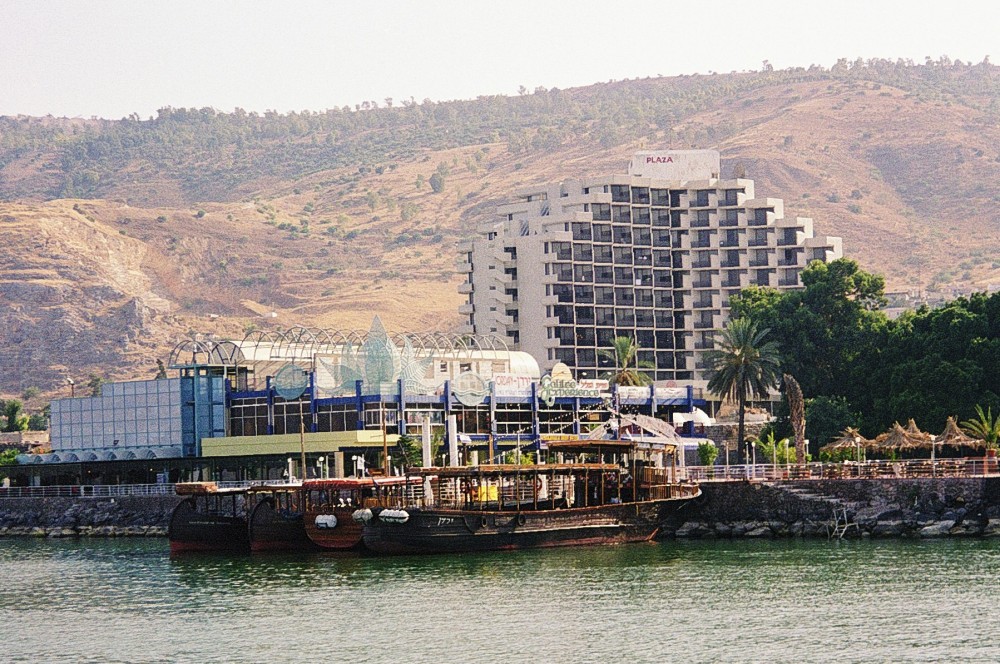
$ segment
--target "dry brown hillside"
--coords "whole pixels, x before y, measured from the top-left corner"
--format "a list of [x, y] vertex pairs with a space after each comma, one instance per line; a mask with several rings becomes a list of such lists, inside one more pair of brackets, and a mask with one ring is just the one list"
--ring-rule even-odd
[[[735, 89], [662, 127], [662, 119], [641, 137], [616, 141], [558, 135], [540, 143], [541, 131], [521, 130], [502, 140], [398, 150], [379, 159], [315, 169], [289, 177], [261, 177], [241, 182], [208, 203], [189, 200], [198, 170], [179, 184], [141, 161], [129, 162], [112, 184], [104, 174], [100, 198], [53, 198], [35, 194], [55, 178], [54, 157], [42, 146], [7, 159], [0, 174], [25, 194], [0, 203], [0, 339], [0, 394], [14, 395], [32, 384], [53, 393], [67, 393], [66, 376], [82, 384], [91, 373], [117, 377], [151, 376], [175, 342], [196, 333], [238, 338], [253, 327], [304, 325], [365, 330], [376, 313], [390, 330], [452, 330], [459, 324], [455, 245], [518, 185], [623, 170], [634, 149], [712, 147], [721, 150], [727, 175], [738, 169], [756, 181], [757, 195], [784, 198], [786, 215], [813, 216], [816, 233], [843, 236], [845, 254], [886, 277], [888, 289], [941, 288], [980, 289], [1000, 285], [1000, 185], [1000, 131], [987, 101], [923, 94], [873, 81], [806, 77]], [[429, 180], [436, 171], [444, 175], [444, 191], [433, 192]], [[625, 82], [604, 86], [603, 95], [626, 94]], [[585, 100], [588, 89], [558, 93]], [[668, 82], [644, 82], [647, 95]]]

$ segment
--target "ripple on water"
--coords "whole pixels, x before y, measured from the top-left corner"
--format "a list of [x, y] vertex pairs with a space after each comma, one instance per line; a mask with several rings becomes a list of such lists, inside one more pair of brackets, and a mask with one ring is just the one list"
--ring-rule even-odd
[[1000, 542], [994, 540], [841, 542], [767, 541], [668, 542], [663, 544], [451, 556], [352, 558], [318, 555], [245, 557], [199, 556], [170, 559], [163, 540], [0, 541], [0, 617], [9, 627], [4, 656], [11, 661], [385, 661], [654, 661], [993, 661], [1000, 658], [986, 627], [1000, 623], [996, 602]]

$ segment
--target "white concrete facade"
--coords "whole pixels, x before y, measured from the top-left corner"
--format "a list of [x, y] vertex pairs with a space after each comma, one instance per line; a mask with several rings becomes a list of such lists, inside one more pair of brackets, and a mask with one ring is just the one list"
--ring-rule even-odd
[[634, 156], [628, 174], [566, 181], [518, 190], [515, 201], [498, 207], [497, 218], [479, 224], [477, 238], [460, 246], [460, 269], [469, 276], [459, 290], [469, 298], [459, 311], [469, 318], [463, 333], [502, 335], [516, 348], [534, 356], [544, 372], [560, 361], [573, 368], [577, 378], [598, 377], [609, 363], [600, 354], [616, 335], [636, 338], [640, 360], [654, 367], [647, 370], [656, 381], [705, 380], [701, 351], [712, 346], [713, 335], [728, 321], [728, 298], [751, 283], [783, 289], [801, 287], [800, 272], [812, 260], [830, 261], [843, 256], [840, 237], [814, 237], [811, 218], [785, 219], [782, 199], [756, 197], [752, 179], [719, 179], [721, 161], [717, 151], [644, 152]]

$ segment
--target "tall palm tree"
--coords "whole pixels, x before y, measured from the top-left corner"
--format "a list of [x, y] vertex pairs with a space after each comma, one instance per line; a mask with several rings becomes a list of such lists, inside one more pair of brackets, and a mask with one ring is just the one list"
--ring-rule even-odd
[[721, 396], [727, 396], [737, 402], [739, 415], [738, 434], [738, 444], [743, 446], [745, 434], [745, 408], [748, 400], [767, 393], [769, 389], [777, 385], [780, 374], [777, 343], [764, 340], [771, 329], [758, 330], [756, 323], [747, 317], [731, 320], [715, 340], [715, 348], [708, 351], [705, 356], [709, 377], [708, 389]]
[[600, 351], [601, 356], [611, 361], [614, 368], [606, 372], [603, 377], [611, 383], [621, 386], [640, 386], [649, 385], [653, 380], [638, 368], [643, 367], [648, 368], [648, 363], [636, 361], [638, 348], [634, 338], [622, 336], [618, 336], [614, 340], [611, 348]]

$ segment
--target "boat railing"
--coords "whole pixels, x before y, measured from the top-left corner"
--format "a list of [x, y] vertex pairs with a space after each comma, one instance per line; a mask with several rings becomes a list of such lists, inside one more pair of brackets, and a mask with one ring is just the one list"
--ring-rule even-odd
[[963, 458], [888, 460], [825, 462], [817, 462], [801, 464], [775, 464], [759, 463], [704, 466], [689, 466], [678, 469], [679, 478], [703, 482], [719, 482], [743, 480], [775, 481], [782, 480], [867, 479], [970, 478], [1000, 475], [997, 458], [993, 457]]

